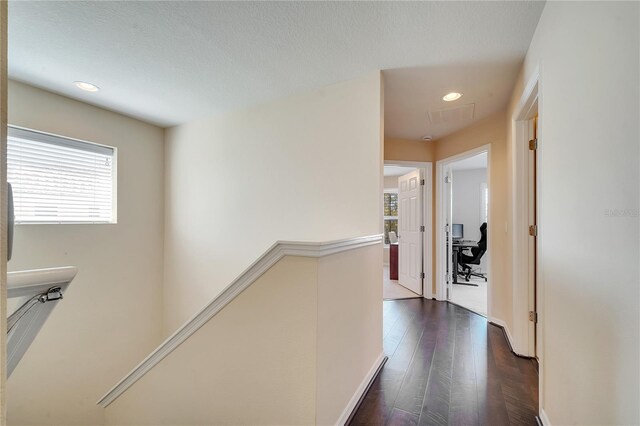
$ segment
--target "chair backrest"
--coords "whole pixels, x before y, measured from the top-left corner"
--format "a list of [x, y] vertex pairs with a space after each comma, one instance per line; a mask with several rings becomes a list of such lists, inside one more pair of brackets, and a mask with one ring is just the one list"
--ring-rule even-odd
[[480, 227], [481, 237], [478, 242], [478, 246], [471, 249], [472, 254], [475, 260], [479, 260], [485, 253], [487, 248], [487, 224], [485, 221]]
[[480, 227], [481, 237], [479, 241], [478, 242], [478, 247], [486, 251], [487, 245], [487, 224], [485, 221]]

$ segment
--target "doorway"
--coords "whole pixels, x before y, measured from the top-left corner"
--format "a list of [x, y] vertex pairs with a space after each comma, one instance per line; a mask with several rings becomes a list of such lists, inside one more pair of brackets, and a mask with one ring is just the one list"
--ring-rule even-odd
[[533, 305], [530, 311], [530, 321], [533, 327], [533, 355], [538, 360], [538, 340], [539, 334], [538, 329], [537, 282], [538, 244], [537, 240], [538, 230], [538, 186], [537, 182], [538, 176], [537, 133], [538, 115], [536, 102], [532, 111], [533, 117], [528, 120], [529, 136], [528, 145], [528, 217], [529, 221], [528, 255], [528, 282], [531, 294], [531, 300]]
[[490, 167], [490, 146], [486, 145], [437, 162], [436, 172], [438, 200], [436, 227], [438, 231], [436, 241], [436, 278], [437, 298], [457, 304], [488, 318], [490, 310], [489, 296], [491, 284], [490, 261], [490, 242], [488, 235], [490, 227], [489, 212], [490, 189], [489, 185]]
[[540, 107], [538, 100], [538, 76], [537, 71], [527, 85], [513, 115], [512, 159], [513, 163], [512, 173], [513, 185], [512, 189], [513, 253], [512, 275], [513, 289], [513, 341], [514, 351], [520, 355], [538, 358], [541, 370], [542, 366], [544, 317], [538, 315], [543, 309], [541, 304], [543, 289], [541, 275], [542, 225], [539, 214], [542, 208], [540, 196], [542, 177], [541, 172], [541, 134], [542, 130], [539, 111]]
[[431, 285], [424, 286], [425, 282], [430, 283], [430, 246], [427, 242], [431, 239], [431, 207], [431, 163], [398, 162], [390, 163], [385, 162], [384, 171], [384, 214], [383, 299], [393, 300], [417, 297], [431, 297]]

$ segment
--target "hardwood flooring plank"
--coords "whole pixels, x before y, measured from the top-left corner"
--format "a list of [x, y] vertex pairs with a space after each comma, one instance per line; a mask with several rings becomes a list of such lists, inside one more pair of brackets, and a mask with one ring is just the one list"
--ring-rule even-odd
[[531, 359], [519, 358], [518, 357], [517, 362], [520, 368], [521, 373], [523, 377], [523, 383], [528, 392], [534, 407], [539, 407], [538, 392], [538, 369], [537, 362]]
[[423, 299], [384, 301], [384, 348], [389, 359], [365, 396], [351, 423], [355, 425], [483, 425], [491, 426], [512, 425], [534, 425], [538, 404], [538, 377], [535, 363], [530, 360], [517, 357], [511, 352], [501, 329], [488, 323], [485, 318], [451, 304]]
[[388, 388], [393, 387], [393, 372], [388, 372], [383, 369], [380, 372], [378, 377], [374, 382], [367, 393], [360, 407], [350, 424], [353, 425], [385, 425], [390, 415], [392, 408], [392, 404], [395, 399], [395, 395], [391, 396], [388, 394], [394, 392]]
[[[414, 299], [410, 299], [403, 309], [400, 311], [400, 315], [393, 327], [389, 332], [386, 338], [383, 339], [383, 346], [385, 355], [391, 358], [404, 336], [408, 328], [414, 321], [414, 319], [418, 313], [419, 309], [419, 305], [411, 303]], [[398, 304], [402, 301], [392, 301], [383, 303], [391, 303]]]
[[443, 308], [442, 304], [437, 305], [427, 304], [424, 308], [423, 313], [425, 318], [423, 332], [410, 365], [407, 371], [395, 404], [396, 408], [419, 415], [421, 412], [436, 341], [437, 334], [441, 319], [446, 311]]
[[455, 342], [456, 320], [456, 309], [453, 305], [447, 304], [446, 311], [446, 315], [438, 331], [427, 387], [419, 421], [419, 425], [446, 425], [449, 421], [449, 417], [451, 393], [452, 373], [453, 354]]
[[537, 406], [535, 406], [529, 395], [529, 391], [523, 382], [523, 376], [517, 363], [517, 357], [511, 353], [506, 343], [503, 331], [498, 327], [490, 324], [488, 328], [489, 341], [494, 353], [494, 357], [501, 381], [502, 392], [511, 425], [536, 425], [535, 417], [537, 414]]
[[394, 408], [391, 415], [388, 423], [387, 424], [391, 426], [418, 426], [418, 415], [404, 411]]
[[400, 317], [404, 307], [400, 305], [392, 303], [383, 303], [383, 340], [387, 338], [388, 333], [392, 330], [394, 326]]
[[461, 425], [475, 425], [479, 424], [478, 412], [477, 389], [475, 367], [471, 337], [471, 313], [458, 310], [456, 318], [455, 348], [453, 357], [451, 397], [450, 408], [450, 424]]
[[390, 338], [394, 339], [393, 345], [385, 348], [385, 352], [389, 358], [378, 377], [380, 381], [378, 390], [374, 392], [372, 399], [365, 398], [362, 405], [363, 411], [368, 412], [375, 410], [382, 425], [386, 424], [393, 408], [399, 391], [409, 365], [412, 359], [418, 343], [422, 334], [421, 324], [425, 317], [421, 313], [423, 306], [419, 300], [411, 299], [407, 309], [412, 314], [405, 316], [409, 321], [397, 324], [395, 333], [399, 334], [402, 329], [403, 333], [396, 345], [394, 332], [390, 333]]
[[496, 366], [491, 347], [488, 343], [488, 338], [487, 321], [483, 318], [477, 316], [471, 318], [472, 338], [472, 348], [474, 355], [477, 391], [478, 411], [478, 423], [481, 425], [493, 426], [494, 425], [509, 425], [510, 423], [506, 406], [502, 392], [500, 374]]

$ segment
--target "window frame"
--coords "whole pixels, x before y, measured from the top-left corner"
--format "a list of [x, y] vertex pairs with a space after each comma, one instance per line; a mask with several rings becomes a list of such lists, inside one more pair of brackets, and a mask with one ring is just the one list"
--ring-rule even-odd
[[51, 142], [52, 145], [66, 146], [71, 147], [83, 145], [90, 145], [112, 151], [112, 180], [111, 221], [101, 220], [88, 221], [66, 220], [21, 221], [16, 217], [14, 224], [17, 226], [30, 225], [114, 225], [118, 223], [118, 205], [117, 201], [118, 197], [118, 148], [114, 146], [99, 143], [43, 131], [11, 124], [7, 124], [7, 146], [9, 142], [12, 132], [25, 132], [34, 133], [42, 136], [42, 140], [35, 140], [36, 142], [47, 143], [46, 140], [56, 139], [58, 143]]
[[[390, 247], [390, 244], [386, 243], [386, 239], [384, 235], [384, 225], [385, 221], [390, 220], [394, 220], [398, 221], [399, 216], [385, 216], [384, 213], [384, 199], [383, 200], [383, 247], [388, 248], [386, 247]], [[394, 194], [398, 195], [399, 193], [399, 189], [397, 188], [385, 188], [383, 191], [383, 198], [385, 193], [386, 194]]]
[[480, 224], [488, 222], [488, 216], [489, 198], [488, 187], [487, 182], [481, 182], [480, 185], [480, 219], [479, 217]]

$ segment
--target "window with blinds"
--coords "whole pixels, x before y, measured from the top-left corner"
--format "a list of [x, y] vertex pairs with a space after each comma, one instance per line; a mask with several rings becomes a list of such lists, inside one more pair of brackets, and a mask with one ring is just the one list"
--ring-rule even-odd
[[115, 197], [115, 165], [116, 155], [115, 148], [9, 126], [7, 145], [7, 179], [13, 188], [15, 215], [16, 223], [116, 223]]
[[398, 192], [384, 191], [384, 242], [386, 245], [390, 244], [389, 232], [394, 231], [397, 236], [398, 230]]

